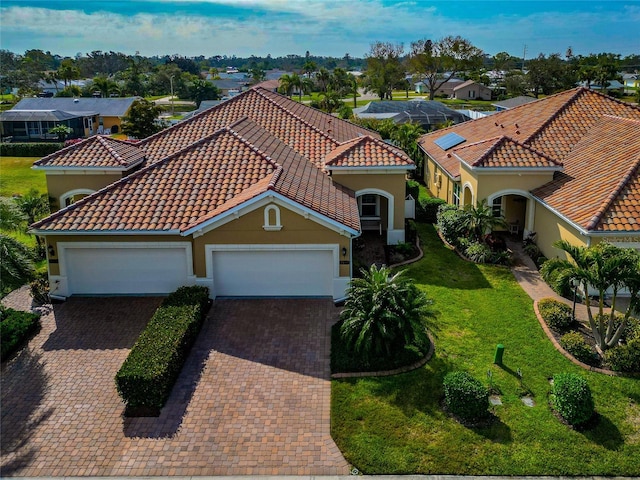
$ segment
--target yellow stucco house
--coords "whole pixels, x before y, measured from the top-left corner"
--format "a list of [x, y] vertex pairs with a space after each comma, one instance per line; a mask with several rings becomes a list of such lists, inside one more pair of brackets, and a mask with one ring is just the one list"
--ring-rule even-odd
[[390, 245], [404, 240], [406, 172], [416, 167], [405, 153], [381, 141], [377, 134], [262, 88], [254, 88], [136, 144], [98, 135], [37, 161], [34, 168], [45, 170], [49, 192], [61, 209], [31, 226], [33, 232], [46, 238], [51, 293], [55, 298], [102, 294], [165, 294], [182, 285], [207, 285], [214, 296], [326, 296], [342, 300], [352, 274], [352, 240], [361, 234], [363, 226], [378, 225]]
[[512, 233], [521, 236], [536, 232], [538, 246], [547, 258], [560, 257], [564, 253], [552, 245], [556, 240], [565, 239], [576, 245], [588, 246], [605, 240], [623, 247], [640, 248], [640, 108], [585, 88], [577, 88], [482, 118], [425, 135], [418, 141], [425, 159], [424, 182], [434, 195], [460, 207], [486, 200], [496, 213], [504, 216]]

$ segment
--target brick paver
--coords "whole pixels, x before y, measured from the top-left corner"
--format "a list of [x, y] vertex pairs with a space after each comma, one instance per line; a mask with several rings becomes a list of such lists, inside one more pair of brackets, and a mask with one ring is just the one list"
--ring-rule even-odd
[[[159, 418], [122, 418], [123, 408], [112, 379], [161, 299], [157, 298], [77, 298], [57, 306], [43, 317], [43, 329], [22, 353], [2, 366], [1, 476], [75, 476], [230, 475], [347, 475], [350, 469], [330, 436], [330, 391], [329, 370], [330, 326], [336, 321], [338, 311], [328, 299], [219, 300], [214, 305], [170, 399]], [[15, 297], [7, 302], [21, 303]]]

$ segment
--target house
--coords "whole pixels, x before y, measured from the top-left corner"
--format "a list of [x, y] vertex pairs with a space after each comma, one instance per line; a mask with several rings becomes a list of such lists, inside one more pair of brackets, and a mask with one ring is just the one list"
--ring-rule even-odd
[[512, 233], [522, 236], [536, 231], [537, 244], [547, 258], [562, 256], [563, 252], [553, 246], [554, 241], [563, 239], [580, 246], [592, 245], [605, 240], [626, 247], [640, 248], [640, 108], [620, 101], [593, 90], [577, 88], [512, 108], [487, 117], [457, 125], [422, 136], [418, 143], [425, 156], [425, 183], [434, 195], [460, 207], [486, 200], [496, 214], [504, 216]]
[[57, 299], [80, 294], [165, 294], [182, 285], [207, 285], [214, 296], [326, 296], [343, 299], [353, 271], [351, 242], [366, 228], [378, 229], [390, 245], [405, 240], [405, 185], [407, 172], [416, 168], [412, 160], [402, 151], [383, 142], [378, 134], [259, 87], [253, 88], [135, 144], [98, 135], [38, 160], [33, 167], [45, 171], [49, 194], [62, 209], [31, 226], [32, 232], [46, 239], [51, 292]]
[[475, 82], [472, 80], [468, 80], [453, 87], [452, 97], [461, 100], [491, 100], [492, 90], [488, 87], [482, 84]]
[[126, 116], [131, 106], [140, 97], [112, 98], [78, 98], [57, 97], [53, 98], [24, 98], [11, 109], [0, 114], [0, 122], [3, 136], [12, 136], [14, 141], [31, 141], [54, 140], [58, 137], [48, 132], [57, 125], [65, 125], [71, 128], [72, 132], [67, 138], [84, 138], [101, 133], [118, 133], [121, 129], [122, 118]]
[[536, 100], [536, 98], [527, 96], [518, 96], [493, 103], [492, 104], [496, 109], [496, 111], [502, 111], [511, 109], [518, 106], [526, 104], [532, 102]]
[[394, 123], [399, 124], [413, 122], [418, 123], [426, 130], [438, 127], [449, 122], [458, 123], [468, 120], [468, 117], [446, 106], [442, 103], [437, 101], [428, 101], [420, 99], [421, 100], [397, 101], [380, 101], [370, 102], [364, 106], [353, 109], [353, 115], [359, 118], [391, 119]]
[[591, 83], [584, 81], [579, 83], [578, 86], [589, 88], [595, 90], [604, 90], [608, 92], [616, 91], [622, 94], [625, 88], [625, 84], [624, 84], [617, 80], [611, 80], [607, 82], [605, 87], [597, 83], [591, 82]]
[[624, 94], [633, 94], [640, 89], [640, 74], [636, 73], [626, 73], [622, 75], [622, 79], [624, 86]]

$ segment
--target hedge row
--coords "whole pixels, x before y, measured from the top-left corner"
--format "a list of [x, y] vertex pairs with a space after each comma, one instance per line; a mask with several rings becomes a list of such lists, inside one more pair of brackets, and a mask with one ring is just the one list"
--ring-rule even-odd
[[64, 144], [55, 142], [57, 143], [0, 143], [0, 156], [23, 157], [43, 157], [55, 152], [63, 148]]
[[169, 396], [176, 380], [201, 327], [210, 304], [207, 287], [181, 287], [165, 299], [141, 334], [115, 378], [117, 390], [127, 407], [127, 415], [158, 415]]
[[2, 362], [6, 359], [31, 337], [40, 328], [40, 319], [39, 315], [27, 312], [18, 311], [0, 306], [0, 354]]
[[416, 210], [416, 216], [419, 221], [434, 224], [437, 222], [437, 216], [439, 209], [441, 205], [446, 204], [445, 200], [435, 197], [428, 198], [424, 198], [419, 200]]

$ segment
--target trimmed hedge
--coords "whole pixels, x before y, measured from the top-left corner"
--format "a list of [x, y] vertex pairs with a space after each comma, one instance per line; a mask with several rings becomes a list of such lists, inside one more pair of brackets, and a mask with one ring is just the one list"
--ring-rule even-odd
[[437, 217], [440, 206], [446, 204], [446, 201], [436, 197], [422, 198], [418, 202], [416, 214], [417, 220], [427, 223], [435, 224], [438, 220]]
[[573, 324], [572, 309], [569, 305], [551, 298], [543, 298], [538, 303], [538, 307], [540, 314], [545, 322], [552, 328], [555, 330], [565, 330]]
[[567, 373], [554, 375], [553, 380], [553, 385], [551, 398], [552, 404], [558, 414], [560, 414], [565, 421], [571, 425], [580, 425], [585, 423], [592, 418], [595, 409], [591, 391], [585, 379], [577, 374]]
[[488, 416], [489, 400], [489, 391], [481, 382], [466, 372], [450, 372], [444, 378], [443, 385], [445, 397], [445, 405], [450, 412], [466, 421], [475, 421], [480, 420]]
[[20, 347], [34, 334], [40, 329], [40, 316], [36, 314], [14, 310], [10, 308], [0, 307], [0, 352], [1, 360], [3, 361], [16, 351]]
[[64, 144], [55, 142], [57, 143], [0, 143], [0, 156], [25, 157], [43, 157], [55, 152], [63, 148]]
[[176, 380], [201, 327], [210, 304], [207, 287], [181, 287], [166, 298], [157, 310], [133, 347], [129, 355], [116, 375], [115, 380], [118, 392], [127, 406], [127, 414], [136, 414], [142, 411], [146, 414], [157, 415], [166, 402]]

